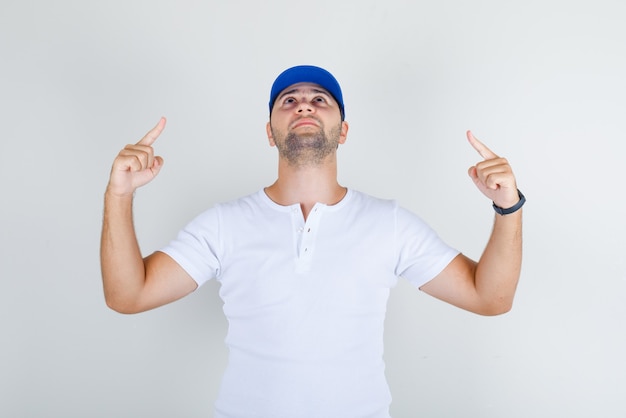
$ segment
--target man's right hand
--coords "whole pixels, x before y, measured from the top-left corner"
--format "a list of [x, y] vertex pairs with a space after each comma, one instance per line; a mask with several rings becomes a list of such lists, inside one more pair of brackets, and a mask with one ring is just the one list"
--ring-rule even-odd
[[159, 172], [163, 165], [163, 159], [159, 156], [154, 156], [154, 151], [152, 145], [159, 136], [165, 127], [166, 120], [163, 116], [156, 126], [145, 135], [140, 141], [133, 145], [127, 145], [118, 155], [114, 161], [111, 172], [107, 192], [119, 197], [132, 196], [136, 189], [150, 182]]

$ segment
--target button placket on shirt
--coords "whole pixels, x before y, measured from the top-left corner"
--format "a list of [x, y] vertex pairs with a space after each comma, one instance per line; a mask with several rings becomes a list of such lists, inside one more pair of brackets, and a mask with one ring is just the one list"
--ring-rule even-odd
[[305, 223], [301, 211], [298, 211], [299, 219], [298, 225], [296, 229], [298, 242], [297, 249], [297, 256], [298, 270], [300, 271], [307, 270], [312, 259], [315, 247], [315, 241], [316, 235], [323, 209], [323, 205], [319, 204], [316, 204], [310, 213]]

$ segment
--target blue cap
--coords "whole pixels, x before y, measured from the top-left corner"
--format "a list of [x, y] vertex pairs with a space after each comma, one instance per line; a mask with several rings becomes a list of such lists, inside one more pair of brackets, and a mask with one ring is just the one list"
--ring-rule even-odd
[[274, 103], [280, 93], [288, 87], [295, 84], [304, 82], [313, 83], [319, 85], [329, 92], [338, 104], [341, 112], [341, 119], [344, 120], [345, 116], [344, 106], [341, 88], [334, 76], [326, 70], [319, 67], [307, 65], [303, 65], [290, 68], [281, 73], [274, 82], [271, 89], [269, 105], [270, 115], [272, 110]]

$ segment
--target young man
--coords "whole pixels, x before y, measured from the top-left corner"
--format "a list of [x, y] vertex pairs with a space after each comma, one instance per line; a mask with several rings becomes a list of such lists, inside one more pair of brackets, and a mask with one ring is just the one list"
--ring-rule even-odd
[[389, 416], [390, 397], [384, 374], [383, 353], [383, 324], [389, 291], [401, 275], [426, 293], [464, 309], [483, 315], [503, 314], [511, 308], [521, 266], [521, 207], [525, 200], [518, 190], [510, 165], [467, 132], [469, 142], [484, 159], [469, 170], [469, 175], [480, 191], [492, 201], [496, 214], [492, 235], [478, 264], [446, 245], [421, 219], [392, 202], [378, 199], [340, 185], [337, 180], [337, 147], [345, 142], [348, 131], [341, 88], [334, 77], [323, 69], [311, 66], [297, 66], [284, 71], [273, 83], [270, 95], [270, 120], [266, 127], [270, 145], [278, 149], [278, 178], [272, 185], [249, 196], [211, 208], [189, 223], [167, 247], [142, 259], [132, 224], [132, 202], [134, 190], [152, 180], [162, 168], [163, 158], [154, 155], [152, 146], [166, 125], [164, 118], [136, 144], [126, 146], [115, 159], [106, 193], [101, 252], [102, 273], [107, 304], [117, 312], [134, 313], [152, 309], [185, 296], [207, 280], [218, 279], [229, 328], [226, 340], [231, 354], [216, 406], [216, 417], [362, 417], [381, 418]]

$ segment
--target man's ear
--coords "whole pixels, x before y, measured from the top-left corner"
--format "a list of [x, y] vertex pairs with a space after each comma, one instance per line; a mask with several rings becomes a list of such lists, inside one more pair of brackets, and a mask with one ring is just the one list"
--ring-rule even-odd
[[271, 127], [271, 122], [268, 121], [266, 125], [266, 131], [270, 147], [271, 146], [275, 146], [274, 138], [273, 135]]
[[341, 131], [339, 140], [339, 144], [344, 144], [346, 141], [349, 128], [349, 124], [345, 121], [342, 121], [341, 127]]

